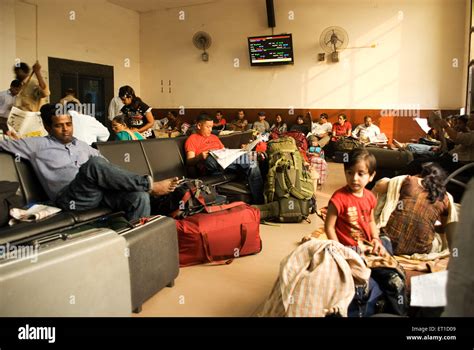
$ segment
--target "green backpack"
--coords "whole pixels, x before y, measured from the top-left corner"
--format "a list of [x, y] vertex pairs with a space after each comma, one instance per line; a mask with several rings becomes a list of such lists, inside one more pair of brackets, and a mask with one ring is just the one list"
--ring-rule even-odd
[[282, 137], [268, 142], [267, 155], [268, 155], [269, 167], [264, 193], [266, 205], [262, 206], [261, 210], [268, 213], [267, 219], [276, 219], [281, 222], [299, 222], [307, 217], [314, 205], [312, 202], [314, 192], [313, 183], [309, 173], [304, 166], [303, 158], [296, 145], [295, 140], [291, 137]]

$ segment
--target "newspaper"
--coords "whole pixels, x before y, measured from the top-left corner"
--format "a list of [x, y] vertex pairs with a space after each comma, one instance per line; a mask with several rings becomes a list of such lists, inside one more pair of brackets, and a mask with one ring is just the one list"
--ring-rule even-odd
[[39, 112], [34, 112], [24, 111], [19, 109], [13, 106], [7, 121], [8, 128], [11, 132], [13, 130], [20, 138], [29, 137], [37, 137], [44, 136], [48, 135], [48, 134], [43, 125]]
[[243, 155], [248, 153], [252, 151], [255, 147], [264, 137], [257, 137], [257, 139], [251, 143], [246, 145], [243, 149], [225, 149], [227, 148], [216, 150], [211, 150], [209, 153], [219, 164], [224, 170], [237, 159]]
[[430, 128], [430, 126], [428, 124], [428, 119], [424, 118], [416, 118], [414, 119], [423, 131], [427, 134], [429, 132]]
[[446, 288], [448, 275], [448, 271], [444, 271], [440, 272], [432, 273], [419, 276], [415, 276], [411, 278], [411, 299], [410, 306], [433, 307], [437, 307], [446, 306]]
[[237, 159], [241, 156], [247, 153], [249, 153], [244, 149], [227, 149], [223, 148], [225, 149], [213, 150], [209, 152], [209, 153], [219, 164], [223, 169], [225, 169]]
[[388, 141], [388, 139], [384, 133], [380, 133], [379, 135], [369, 137], [369, 139], [370, 143], [377, 144], [386, 144]]
[[45, 218], [57, 213], [62, 209], [54, 207], [45, 205], [38, 205], [33, 205], [33, 206], [26, 210], [17, 208], [10, 209], [10, 215], [13, 219], [9, 220], [9, 225], [11, 226], [19, 222], [29, 222], [38, 221]]

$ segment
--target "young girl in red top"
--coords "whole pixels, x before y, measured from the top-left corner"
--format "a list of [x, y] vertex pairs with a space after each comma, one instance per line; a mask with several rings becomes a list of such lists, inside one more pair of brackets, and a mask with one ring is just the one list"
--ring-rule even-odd
[[[325, 228], [328, 238], [337, 241], [346, 246], [352, 247], [361, 253], [358, 242], [367, 241], [372, 248], [371, 253], [384, 258], [393, 253], [389, 239], [384, 238], [383, 245], [379, 235], [379, 231], [375, 224], [374, 211], [377, 202], [375, 196], [364, 187], [375, 177], [376, 162], [375, 157], [365, 149], [356, 149], [349, 153], [349, 161], [344, 163], [345, 174], [347, 185], [336, 191], [331, 198], [328, 207], [325, 223]], [[369, 300], [376, 295], [377, 285], [383, 293], [387, 302], [382, 312], [405, 315], [407, 307], [407, 299], [405, 293], [405, 277], [403, 273], [392, 267], [378, 267], [372, 269], [368, 292], [362, 300]], [[361, 301], [354, 300], [349, 307], [349, 315], [353, 315], [353, 307]], [[369, 315], [375, 311], [365, 313], [359, 309], [359, 316]]]
[[339, 242], [347, 246], [358, 247], [357, 241], [362, 239], [370, 242], [373, 246], [373, 252], [380, 255], [384, 249], [379, 238], [379, 231], [376, 226], [373, 212], [376, 205], [376, 197], [364, 187], [372, 181], [375, 175], [376, 161], [374, 156], [364, 149], [357, 149], [349, 154], [349, 161], [344, 163], [345, 174], [347, 185], [341, 188], [335, 192], [329, 202], [327, 214], [325, 222], [325, 228], [328, 238]]

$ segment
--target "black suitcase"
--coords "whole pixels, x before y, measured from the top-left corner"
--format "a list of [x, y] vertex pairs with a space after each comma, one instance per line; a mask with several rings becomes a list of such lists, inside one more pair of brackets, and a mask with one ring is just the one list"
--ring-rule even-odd
[[54, 234], [36, 240], [35, 245], [16, 245], [11, 247], [8, 243], [0, 246], [0, 317], [45, 317], [78, 316], [84, 317], [97, 316], [130, 316], [131, 304], [129, 266], [126, 254], [127, 246], [125, 239], [110, 229], [94, 228], [70, 235]]

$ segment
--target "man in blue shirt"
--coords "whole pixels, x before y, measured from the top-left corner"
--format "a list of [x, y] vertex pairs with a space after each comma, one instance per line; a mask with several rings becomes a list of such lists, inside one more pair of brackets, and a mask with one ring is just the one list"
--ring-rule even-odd
[[73, 126], [71, 116], [57, 111], [55, 106], [50, 103], [41, 107], [41, 116], [45, 127], [49, 134], [45, 137], [38, 137], [15, 140], [0, 141], [0, 151], [5, 151], [29, 160], [40, 182], [51, 200], [59, 207], [64, 210], [84, 210], [104, 206], [117, 210], [124, 211], [129, 220], [150, 215], [150, 194], [158, 196], [165, 195], [173, 191], [178, 183], [178, 178], [168, 179], [154, 183], [151, 176], [134, 174], [108, 162], [99, 152], [73, 136]]

